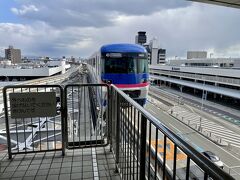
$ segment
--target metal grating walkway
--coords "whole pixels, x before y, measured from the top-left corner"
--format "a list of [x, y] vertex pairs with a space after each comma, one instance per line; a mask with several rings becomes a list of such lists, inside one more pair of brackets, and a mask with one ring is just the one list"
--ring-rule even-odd
[[12, 160], [9, 160], [6, 152], [0, 153], [1, 163], [1, 172], [0, 179], [23, 180], [59, 180], [81, 179], [108, 180], [119, 180], [120, 178], [119, 174], [115, 172], [115, 161], [112, 153], [109, 146], [105, 147], [102, 147], [70, 150], [66, 150], [66, 155], [63, 157], [60, 152], [56, 151], [57, 152], [36, 153], [28, 154], [22, 154], [14, 155]]

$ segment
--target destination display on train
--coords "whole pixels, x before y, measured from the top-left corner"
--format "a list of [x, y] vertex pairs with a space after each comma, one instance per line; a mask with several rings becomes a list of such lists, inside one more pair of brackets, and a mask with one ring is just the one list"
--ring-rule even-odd
[[107, 52], [106, 57], [117, 58], [123, 57], [122, 56], [122, 54], [120, 53], [108, 53]]
[[10, 102], [10, 106], [11, 118], [22, 118], [43, 117], [52, 117], [56, 115], [56, 93], [54, 92], [29, 92], [25, 93], [11, 93], [9, 94]]
[[136, 53], [132, 54], [130, 53], [131, 54], [127, 53], [106, 53], [105, 57], [106, 56], [107, 57], [114, 58], [118, 58], [127, 57], [128, 55], [132, 57], [146, 57], [146, 53]]

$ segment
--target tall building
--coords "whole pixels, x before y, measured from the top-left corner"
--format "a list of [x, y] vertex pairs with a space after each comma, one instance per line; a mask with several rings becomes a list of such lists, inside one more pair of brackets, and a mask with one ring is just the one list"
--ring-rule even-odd
[[158, 64], [159, 57], [158, 56], [158, 48], [159, 50], [158, 40], [155, 38], [154, 38], [150, 41], [149, 46], [149, 47], [151, 51], [151, 57], [150, 55], [151, 59], [151, 64], [154, 65]]
[[143, 31], [139, 31], [137, 35], [135, 37], [135, 43], [137, 44], [141, 44], [141, 45], [145, 44], [147, 39], [146, 34], [147, 33]]
[[165, 64], [166, 62], [166, 49], [164, 49], [160, 48], [158, 51], [158, 60], [157, 64]]
[[166, 62], [166, 49], [159, 48], [159, 44], [157, 38], [153, 38], [149, 43], [150, 44], [146, 44], [147, 39], [146, 32], [142, 31], [139, 31], [135, 38], [135, 43], [143, 45], [146, 49], [148, 53], [148, 63], [152, 65], [163, 64]]
[[153, 38], [148, 45], [144, 45], [144, 46], [148, 52], [148, 60], [149, 64], [154, 65], [160, 64], [164, 64], [166, 61], [166, 49], [159, 48], [158, 41], [156, 38]]
[[13, 64], [20, 63], [22, 62], [21, 57], [21, 50], [19, 49], [14, 49], [13, 46], [9, 46], [9, 48], [7, 49], [5, 49], [5, 58], [11, 61]]

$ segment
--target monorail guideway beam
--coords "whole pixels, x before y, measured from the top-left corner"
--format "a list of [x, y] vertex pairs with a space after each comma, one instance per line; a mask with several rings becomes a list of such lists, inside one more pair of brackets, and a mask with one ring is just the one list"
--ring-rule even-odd
[[89, 96], [91, 108], [92, 117], [92, 121], [96, 135], [98, 135], [105, 134], [106, 132], [107, 118], [106, 113], [107, 115], [107, 107], [108, 105], [106, 101], [107, 101], [107, 90], [106, 93], [102, 86], [98, 87], [90, 87], [89, 90]]
[[[95, 133], [100, 134], [105, 131], [104, 128], [106, 127], [106, 123], [107, 101], [108, 97], [107, 96], [107, 91], [102, 86], [98, 87], [93, 87], [89, 86], [88, 88], [89, 94], [89, 98], [91, 107], [92, 121], [94, 127]], [[89, 83], [93, 83], [93, 78], [88, 72], [87, 77], [88, 84]]]

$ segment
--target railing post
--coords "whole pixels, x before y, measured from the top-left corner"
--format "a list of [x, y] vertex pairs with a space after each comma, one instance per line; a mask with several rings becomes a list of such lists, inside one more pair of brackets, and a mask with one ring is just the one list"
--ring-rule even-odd
[[63, 148], [62, 153], [63, 157], [65, 154], [65, 150], [68, 144], [68, 132], [67, 130], [68, 124], [67, 120], [68, 121], [67, 102], [67, 87], [65, 87], [63, 91], [63, 96], [62, 111], [63, 115], [62, 113], [62, 125], [63, 123], [62, 130], [62, 137], [63, 143], [62, 141]]
[[[191, 157], [187, 156], [187, 160], [186, 173], [186, 180], [189, 180], [190, 168], [190, 158]], [[205, 178], [205, 175], [204, 176]]]
[[[116, 132], [116, 164], [117, 166], [119, 162], [119, 156], [120, 140], [120, 98], [118, 92], [116, 98], [117, 98], [116, 102], [117, 100], [117, 112], [114, 112], [117, 114], [116, 129], [115, 128]], [[116, 166], [116, 171], [118, 171], [118, 167]]]
[[113, 120], [112, 111], [114, 110], [113, 105], [113, 98], [112, 89], [113, 91], [112, 87], [107, 86], [107, 91], [108, 95], [107, 102], [108, 100], [107, 107], [107, 112], [108, 116], [107, 117], [108, 133], [108, 138], [110, 146], [110, 152], [112, 152], [112, 136], [113, 138], [112, 132], [112, 128]]
[[141, 115], [141, 131], [140, 148], [140, 180], [145, 180], [145, 173], [146, 163], [145, 165], [146, 161], [146, 143], [147, 127], [147, 120], [145, 116], [143, 115]]
[[7, 92], [5, 87], [4, 86], [3, 91], [4, 105], [5, 121], [5, 122], [7, 137], [8, 151], [8, 155], [9, 159], [12, 159], [11, 144], [10, 133], [9, 124], [8, 113], [8, 109], [7, 100], [8, 102], [7, 97]]

